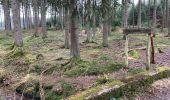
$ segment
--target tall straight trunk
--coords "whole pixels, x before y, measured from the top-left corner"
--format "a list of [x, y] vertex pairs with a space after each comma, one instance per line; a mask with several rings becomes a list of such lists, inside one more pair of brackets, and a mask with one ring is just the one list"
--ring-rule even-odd
[[103, 9], [102, 13], [103, 19], [103, 47], [108, 47], [108, 27], [109, 23], [108, 25], [109, 17], [109, 10], [108, 12], [110, 5], [110, 0], [102, 0], [102, 5]]
[[154, 0], [154, 5], [153, 18], [153, 25], [154, 31], [156, 27], [157, 17], [156, 10], [157, 12], [157, 0]]
[[151, 18], [151, 10], [150, 12], [151, 6], [151, 0], [147, 1], [149, 2], [148, 5], [149, 10], [148, 15], [148, 26], [151, 27], [151, 20], [150, 22]]
[[169, 0], [166, 0], [166, 27], [168, 27], [168, 26], [169, 22], [168, 24], [169, 18]]
[[167, 20], [166, 18], [168, 30], [168, 36], [170, 36], [170, 22], [169, 9], [169, 0], [166, 0], [166, 16]]
[[20, 10], [19, 0], [12, 0], [12, 5], [11, 3], [12, 7], [13, 19], [14, 28], [14, 32], [15, 46], [18, 48], [19, 52], [19, 53], [23, 54], [23, 39], [21, 30], [20, 15], [19, 8]]
[[137, 23], [139, 28], [141, 28], [141, 0], [139, 0], [138, 5], [138, 19]]
[[69, 19], [69, 11], [68, 7], [65, 7], [65, 48], [67, 48], [67, 50], [70, 46], [70, 41], [69, 43], [70, 39], [69, 36], [70, 38], [69, 33], [69, 24], [70, 26]]
[[123, 26], [125, 29], [128, 25], [128, 0], [124, 0], [124, 13], [123, 17], [124, 15], [123, 19], [124, 17], [123, 22]]
[[28, 8], [28, 19], [27, 23], [28, 25], [28, 29], [31, 29], [32, 27], [32, 21], [31, 17], [32, 19], [31, 13], [31, 9], [30, 0], [28, 0], [28, 6], [27, 4]]
[[108, 47], [108, 25], [107, 21], [104, 21], [103, 24], [103, 47]]
[[114, 21], [116, 17], [116, 10], [117, 2], [116, 4], [117, 0], [114, 0], [114, 4], [113, 11], [113, 17]]
[[25, 9], [23, 1], [22, 3], [22, 15], [23, 13], [22, 18], [22, 25], [23, 29], [26, 29], [25, 20]]
[[28, 0], [24, 2], [26, 3], [24, 4], [25, 8], [24, 13], [25, 11], [25, 29], [28, 29], [28, 19], [29, 21], [28, 16], [28, 8], [29, 4], [28, 6]]
[[6, 35], [10, 32], [12, 28], [11, 27], [11, 23], [10, 10], [10, 5], [9, 0], [4, 0], [3, 2], [4, 14], [5, 28], [6, 33], [5, 31]]
[[47, 7], [46, 9], [47, 0], [41, 0], [41, 19], [42, 33], [42, 38], [47, 38], [47, 34], [46, 23], [46, 15]]
[[34, 27], [35, 31], [33, 35], [34, 37], [38, 37], [38, 26], [39, 28], [38, 21], [38, 3], [37, 5], [38, 1], [37, 0], [33, 0], [33, 5], [34, 19]]
[[61, 7], [59, 11], [59, 15], [60, 27], [62, 31], [64, 27], [63, 22], [63, 7]]
[[71, 45], [70, 50], [71, 48], [71, 54], [73, 58], [79, 58], [80, 57], [80, 53], [79, 42], [77, 31], [77, 21], [76, 23], [77, 19], [77, 5], [76, 4], [77, 0], [70, 0], [70, 7], [71, 5], [70, 10], [71, 10], [70, 13], [70, 32], [71, 36], [70, 37], [71, 41]]
[[125, 9], [124, 8], [125, 0], [122, 0], [122, 10], [121, 8], [122, 12], [122, 21], [121, 25], [123, 29], [124, 25], [124, 21], [125, 17], [124, 19], [125, 15], [124, 17], [124, 11]]
[[86, 19], [85, 32], [87, 35], [86, 43], [87, 42], [91, 42], [91, 38], [90, 25], [90, 16], [91, 8], [91, 4], [90, 0], [87, 0], [86, 7], [85, 6], [86, 12], [86, 18], [84, 19]]
[[91, 38], [95, 39], [96, 35], [96, 13], [95, 15], [96, 11], [96, 7], [95, 9], [96, 5], [96, 0], [93, 0], [93, 22], [92, 20], [93, 24], [93, 37]]
[[93, 16], [93, 39], [95, 39], [96, 35], [96, 16]]
[[163, 3], [163, 13], [162, 26], [164, 29], [166, 26], [166, 0], [164, 0]]

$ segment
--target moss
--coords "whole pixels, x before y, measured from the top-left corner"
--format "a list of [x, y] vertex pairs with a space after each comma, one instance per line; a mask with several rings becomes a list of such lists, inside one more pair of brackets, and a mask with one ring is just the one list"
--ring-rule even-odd
[[138, 52], [135, 50], [131, 50], [133, 51], [129, 51], [129, 56], [134, 57], [132, 58], [138, 59], [140, 57]]
[[[140, 75], [139, 77], [133, 78], [133, 80], [128, 81], [126, 84], [119, 81], [115, 81], [110, 83], [108, 83], [104, 85], [100, 85], [96, 87], [94, 87], [83, 92], [73, 96], [68, 99], [70, 100], [84, 100], [86, 98], [87, 100], [100, 100], [98, 99], [105, 100], [109, 100], [111, 98], [120, 98], [120, 97], [125, 95], [126, 96], [131, 97], [135, 95], [140, 91], [147, 88], [154, 82], [163, 78], [167, 78], [170, 77], [170, 70], [167, 70], [160, 72], [150, 76], [149, 74], [147, 75]], [[108, 89], [107, 93], [105, 90], [107, 90]], [[111, 90], [110, 88], [111, 86]], [[88, 99], [87, 98], [88, 96]]]
[[123, 83], [117, 80], [115, 80], [113, 81], [108, 83], [104, 85], [99, 85], [95, 87], [93, 87], [87, 90], [77, 94], [77, 95], [72, 96], [67, 99], [69, 100], [83, 100], [88, 96], [98, 92], [104, 88], [102, 87], [107, 87], [108, 88], [112, 87], [116, 85], [122, 85]]
[[128, 70], [128, 74], [129, 73], [133, 75], [145, 72], [145, 70], [141, 68], [134, 68], [136, 69], [132, 68]]
[[165, 66], [161, 67], [156, 68], [157, 73], [158, 72], [162, 72], [168, 70], [170, 70], [170, 68]]
[[54, 65], [50, 68], [44, 72], [44, 75], [49, 75], [56, 71], [60, 71], [58, 70], [62, 71], [59, 69], [61, 69], [59, 64], [55, 64], [57, 65]]
[[60, 95], [58, 95], [51, 91], [46, 91], [45, 98], [45, 100], [61, 100], [62, 98], [62, 96]]
[[61, 81], [60, 83], [62, 87], [63, 91], [63, 94], [62, 94], [64, 98], [69, 96], [75, 93], [75, 89], [74, 86], [73, 86], [69, 83], [65, 81]]
[[100, 60], [106, 61], [110, 61], [111, 59], [111, 57], [107, 55], [101, 55]]
[[110, 79], [106, 76], [99, 76], [96, 80], [96, 85], [99, 85], [104, 84], [111, 81], [113, 79]]
[[11, 47], [11, 51], [6, 55], [6, 58], [14, 58], [20, 56], [24, 56], [25, 53], [23, 47], [18, 47], [14, 45], [12, 49]]
[[80, 61], [78, 62], [73, 66], [75, 67], [73, 67], [68, 70], [64, 72], [64, 74], [71, 77], [76, 76], [83, 75], [81, 76], [88, 75], [97, 75], [105, 73], [117, 71], [123, 68], [124, 66], [124, 64], [120, 64], [114, 63], [116, 64], [109, 62], [106, 64], [101, 64], [98, 62], [90, 62], [84, 61]]

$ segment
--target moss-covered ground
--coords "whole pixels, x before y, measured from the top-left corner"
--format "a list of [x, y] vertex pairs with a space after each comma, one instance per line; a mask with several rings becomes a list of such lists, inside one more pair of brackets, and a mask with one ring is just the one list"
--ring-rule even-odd
[[[99, 89], [101, 84], [108, 84], [113, 82], [120, 83], [119, 81], [125, 77], [129, 76], [134, 76], [145, 71], [145, 49], [139, 50], [137, 49], [129, 51], [129, 62], [130, 60], [129, 68], [125, 67], [124, 62], [124, 41], [120, 29], [113, 32], [109, 38], [109, 48], [102, 48], [102, 32], [98, 29], [96, 37], [95, 42], [91, 43], [85, 43], [86, 38], [86, 34], [81, 33], [79, 34], [80, 42], [80, 49], [81, 59], [75, 60], [77, 61], [72, 61], [70, 57], [70, 50], [64, 48], [64, 31], [48, 31], [48, 38], [44, 39], [40, 37], [32, 37], [30, 31], [23, 31], [24, 41], [24, 55], [17, 55], [9, 56], [12, 50], [13, 44], [13, 37], [4, 37], [2, 31], [0, 37], [0, 80], [3, 87], [3, 84], [8, 84], [9, 89], [13, 91], [17, 89], [22, 90], [22, 93], [25, 93], [25, 95], [31, 94], [33, 96], [37, 94], [39, 98], [39, 83], [42, 76], [45, 87], [44, 89], [46, 93], [46, 99], [48, 100], [65, 98], [69, 96], [80, 92], [86, 90], [92, 91], [88, 88], [94, 87], [99, 85]], [[170, 49], [170, 40], [168, 37], [164, 37], [161, 33], [155, 37], [155, 41], [156, 55], [158, 55], [157, 61], [160, 61], [156, 64], [152, 65], [153, 70], [158, 67], [167, 66], [169, 69], [170, 63], [166, 59], [170, 59], [164, 54]], [[129, 49], [132, 49], [146, 46], [146, 41], [147, 39], [145, 35], [136, 35], [134, 36], [130, 35]], [[164, 59], [166, 60], [161, 61], [158, 59]], [[159, 53], [161, 49], [163, 53]], [[159, 62], [165, 62], [160, 64]], [[23, 92], [23, 90], [26, 91], [28, 92]], [[159, 70], [164, 70], [160, 68]]]

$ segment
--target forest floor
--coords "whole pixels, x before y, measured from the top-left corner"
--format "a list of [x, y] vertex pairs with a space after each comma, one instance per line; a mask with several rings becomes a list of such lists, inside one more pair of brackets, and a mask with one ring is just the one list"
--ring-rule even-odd
[[[28, 32], [24, 32], [24, 45], [26, 53], [25, 53], [24, 57], [19, 57], [15, 56], [13, 57], [6, 55], [11, 52], [10, 48], [13, 43], [11, 37], [6, 37], [0, 36], [0, 76], [6, 79], [2, 82], [8, 86], [9, 90], [14, 90], [19, 87], [25, 88], [27, 83], [35, 83], [35, 81], [39, 81], [42, 72], [45, 71], [43, 77], [43, 81], [46, 87], [51, 89], [49, 90], [57, 93], [58, 97], [54, 98], [62, 98], [74, 94], [79, 91], [85, 90], [97, 85], [106, 83], [107, 81], [114, 80], [118, 80], [129, 75], [134, 75], [139, 73], [145, 71], [146, 61], [146, 57], [145, 51], [147, 39], [146, 35], [130, 35], [129, 46], [130, 50], [129, 55], [129, 68], [124, 67], [124, 43], [123, 36], [120, 29], [118, 29], [109, 36], [109, 48], [102, 48], [102, 35], [99, 29], [97, 32], [95, 42], [89, 43], [83, 42], [86, 40], [86, 36], [83, 32], [79, 35], [80, 39], [80, 48], [81, 60], [78, 60], [75, 64], [70, 64], [70, 54], [69, 49], [64, 49], [64, 36], [62, 31], [48, 31], [48, 38], [43, 40], [41, 37], [33, 38]], [[155, 56], [156, 64], [152, 65], [152, 69], [159, 67], [170, 67], [170, 38], [164, 36], [164, 34], [160, 34], [155, 37], [154, 42], [156, 54]], [[161, 86], [166, 86], [168, 89], [162, 89], [162, 92], [157, 92], [160, 91], [159, 87], [155, 89], [153, 94], [157, 95], [157, 93], [160, 94], [166, 98], [170, 93], [170, 87], [165, 84], [161, 84], [160, 88], [165, 88]], [[150, 98], [150, 94], [145, 96], [141, 95], [135, 98]], [[165, 81], [169, 82], [169, 78], [161, 81], [163, 83]], [[155, 95], [152, 100], [160, 100], [159, 98], [155, 99]], [[156, 82], [152, 85], [157, 87]], [[168, 95], [166, 97], [164, 94], [165, 91]], [[28, 92], [30, 89], [28, 87]], [[60, 91], [62, 94], [61, 96]]]

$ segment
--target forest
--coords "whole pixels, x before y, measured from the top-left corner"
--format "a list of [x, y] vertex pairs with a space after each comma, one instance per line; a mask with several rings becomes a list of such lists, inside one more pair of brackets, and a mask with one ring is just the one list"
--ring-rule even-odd
[[170, 0], [0, 0], [0, 100], [169, 100], [170, 96]]

